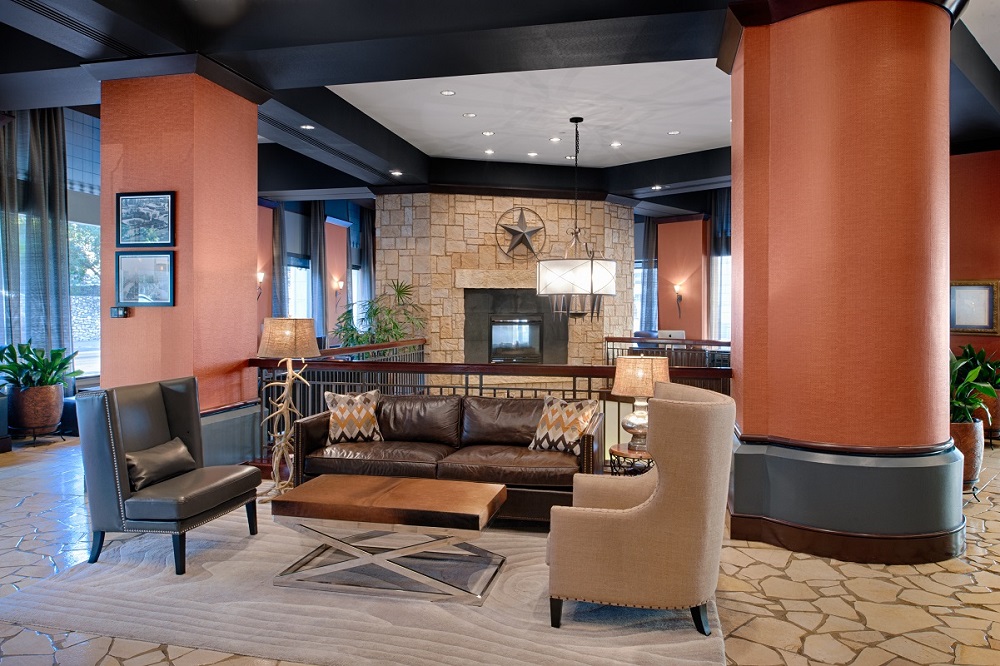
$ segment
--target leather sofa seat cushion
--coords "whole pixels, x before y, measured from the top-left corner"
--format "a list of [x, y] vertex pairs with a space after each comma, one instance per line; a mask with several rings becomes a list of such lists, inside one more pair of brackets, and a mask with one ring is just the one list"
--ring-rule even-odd
[[461, 445], [504, 444], [527, 447], [531, 443], [543, 413], [544, 401], [539, 398], [489, 398], [466, 396], [464, 400], [462, 423]]
[[452, 453], [438, 463], [436, 478], [509, 484], [516, 485], [572, 488], [573, 476], [580, 471], [576, 457], [562, 452], [533, 450], [517, 446], [484, 444], [475, 446], [464, 447]]
[[126, 519], [131, 520], [176, 521], [187, 519], [214, 508], [245, 492], [254, 490], [261, 483], [261, 474], [257, 468], [245, 465], [223, 465], [199, 468], [152, 485], [132, 494], [124, 503]]
[[383, 396], [377, 407], [377, 419], [383, 439], [387, 441], [412, 441], [444, 444], [457, 449], [460, 442], [462, 396], [455, 395], [443, 396]]
[[402, 476], [435, 478], [437, 462], [455, 450], [446, 444], [406, 441], [378, 441], [374, 442], [345, 442], [329, 445], [306, 456], [303, 462], [303, 469], [306, 477], [329, 473], [338, 474], [357, 474], [381, 476]]

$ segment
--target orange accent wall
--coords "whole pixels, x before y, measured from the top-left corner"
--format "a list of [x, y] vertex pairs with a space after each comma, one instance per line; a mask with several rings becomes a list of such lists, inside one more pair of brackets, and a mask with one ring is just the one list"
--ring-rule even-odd
[[[705, 339], [706, 290], [705, 223], [700, 217], [698, 220], [664, 223], [657, 224], [657, 239], [658, 329], [663, 330], [684, 330], [688, 339]], [[674, 287], [678, 283], [681, 287], [682, 299], [679, 316]]]
[[[333, 329], [339, 316], [346, 309], [348, 288], [350, 277], [347, 266], [348, 262], [348, 229], [342, 226], [328, 223], [325, 228], [326, 262], [328, 275], [327, 284], [327, 332]], [[339, 290], [339, 300], [335, 283], [338, 279], [344, 282], [344, 288]]]
[[[947, 378], [948, 186], [948, 106], [950, 21], [947, 13], [929, 3], [888, 0], [837, 5], [744, 32], [741, 58], [734, 72], [734, 208], [734, 268], [734, 322], [744, 322], [734, 328], [734, 394], [744, 402], [739, 416], [742, 433], [846, 445], [879, 446], [927, 445], [948, 440]], [[765, 399], [751, 398], [748, 381], [766, 383]], [[907, 386], [904, 402], [887, 395], [886, 386]]]
[[[109, 319], [109, 308], [115, 304], [114, 270], [105, 270], [102, 279], [102, 385], [109, 387], [190, 375], [197, 376], [202, 410], [256, 398], [256, 377], [245, 361], [256, 352], [257, 311], [256, 306], [257, 237], [256, 186], [257, 172], [256, 105], [194, 74], [102, 82], [101, 226], [114, 229], [116, 192], [176, 191], [175, 307], [135, 307], [128, 319]], [[102, 264], [110, 268], [115, 266], [115, 234], [102, 235]]]
[[[1000, 280], [1000, 226], [997, 222], [997, 212], [1000, 208], [1000, 151], [951, 156], [951, 190], [950, 225], [951, 235], [950, 256], [951, 280]], [[996, 359], [1000, 359], [1000, 336], [958, 335], [952, 334], [950, 347], [957, 352], [963, 345], [970, 344], [977, 349], [982, 348]]]
[[273, 235], [273, 221], [274, 211], [264, 206], [257, 206], [257, 272], [261, 272], [265, 275], [261, 287], [261, 292], [257, 302], [257, 346], [259, 346], [264, 318], [272, 316], [273, 295], [273, 253], [272, 249]]

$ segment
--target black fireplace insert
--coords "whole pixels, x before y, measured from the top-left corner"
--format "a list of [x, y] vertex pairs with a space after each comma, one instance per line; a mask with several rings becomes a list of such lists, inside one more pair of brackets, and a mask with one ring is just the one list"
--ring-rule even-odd
[[518, 315], [490, 315], [490, 324], [489, 357], [491, 363], [542, 363], [542, 341], [543, 319], [541, 315], [520, 314]]

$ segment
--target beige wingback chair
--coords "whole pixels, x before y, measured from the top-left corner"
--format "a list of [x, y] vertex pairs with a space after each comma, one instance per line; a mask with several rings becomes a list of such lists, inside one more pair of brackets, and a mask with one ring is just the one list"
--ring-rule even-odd
[[[657, 463], [648, 473], [635, 477], [575, 475], [572, 507], [552, 507], [548, 557], [550, 566], [549, 594], [552, 627], [560, 627], [563, 599], [645, 608], [690, 608], [697, 630], [708, 636], [707, 602], [715, 595], [724, 533], [735, 417], [735, 402], [723, 394], [673, 383], [659, 383], [649, 404], [648, 450]], [[633, 580], [621, 574], [637, 564], [644, 573]]]

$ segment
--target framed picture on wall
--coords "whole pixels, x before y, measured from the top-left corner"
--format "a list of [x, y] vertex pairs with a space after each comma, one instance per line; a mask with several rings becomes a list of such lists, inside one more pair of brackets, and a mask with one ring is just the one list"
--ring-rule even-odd
[[121, 306], [174, 306], [174, 251], [166, 252], [116, 252], [115, 265], [116, 305]]
[[175, 238], [174, 192], [149, 192], [147, 193], [117, 193], [116, 198], [116, 243], [118, 247], [170, 247], [176, 245]]
[[952, 281], [950, 289], [950, 328], [953, 333], [962, 333], [984, 335], [1000, 335], [1000, 326], [998, 326], [998, 315], [1000, 315], [1000, 281], [992, 280], [982, 281]]

